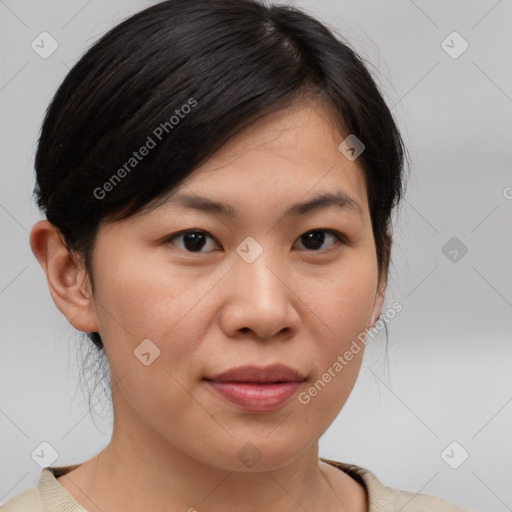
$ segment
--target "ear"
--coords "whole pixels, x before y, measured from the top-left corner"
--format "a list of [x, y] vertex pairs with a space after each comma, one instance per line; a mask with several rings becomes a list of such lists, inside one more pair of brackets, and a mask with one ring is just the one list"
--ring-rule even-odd
[[393, 240], [391, 233], [387, 228], [383, 238], [384, 249], [383, 252], [383, 263], [380, 268], [379, 272], [379, 276], [376, 294], [374, 304], [371, 315], [371, 322], [369, 327], [373, 327], [375, 323], [380, 315], [384, 299], [387, 282], [387, 278]]
[[45, 273], [50, 293], [57, 307], [75, 328], [84, 332], [98, 332], [98, 324], [89, 279], [85, 269], [80, 259], [73, 260], [57, 228], [47, 220], [41, 220], [33, 226], [30, 235], [30, 244], [32, 251]]
[[371, 316], [371, 322], [369, 327], [375, 326], [374, 325], [380, 315], [384, 299], [387, 281], [386, 273], [382, 271], [379, 281], [373, 308]]

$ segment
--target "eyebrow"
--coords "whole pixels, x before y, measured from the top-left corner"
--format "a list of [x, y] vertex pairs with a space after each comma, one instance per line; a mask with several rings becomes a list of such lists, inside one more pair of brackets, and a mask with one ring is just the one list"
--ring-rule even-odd
[[[340, 208], [346, 211], [352, 211], [358, 214], [362, 219], [362, 210], [358, 203], [341, 191], [337, 191], [333, 193], [323, 193], [303, 202], [299, 202], [291, 206], [284, 214], [285, 217], [303, 215], [321, 210], [333, 206]], [[221, 201], [215, 201], [207, 197], [195, 195], [177, 194], [169, 198], [168, 203], [176, 204], [199, 211], [223, 216], [231, 218], [236, 217], [235, 209], [231, 206]]]

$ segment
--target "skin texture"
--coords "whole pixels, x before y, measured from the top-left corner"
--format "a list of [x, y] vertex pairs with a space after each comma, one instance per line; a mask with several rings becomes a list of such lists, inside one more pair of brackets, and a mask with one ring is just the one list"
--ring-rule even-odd
[[[356, 382], [364, 351], [360, 351], [307, 405], [299, 402], [296, 395], [278, 410], [256, 413], [243, 411], [211, 390], [202, 378], [242, 365], [282, 363], [302, 371], [307, 377], [298, 392], [307, 390], [380, 314], [386, 281], [378, 278], [377, 262], [363, 172], [357, 160], [351, 162], [337, 149], [343, 137], [329, 118], [329, 111], [319, 100], [302, 102], [264, 118], [238, 134], [187, 179], [177, 192], [203, 196], [230, 204], [238, 215], [232, 219], [210, 212], [200, 212], [168, 202], [151, 212], [140, 213], [125, 221], [100, 225], [93, 254], [94, 296], [82, 265], [73, 263], [53, 226], [45, 220], [34, 225], [30, 237], [31, 248], [45, 272], [53, 300], [75, 329], [100, 332], [112, 372], [114, 417], [113, 439], [102, 452], [58, 480], [88, 511], [176, 510], [270, 512], [333, 510], [367, 511], [366, 491], [348, 475], [318, 460], [318, 440], [339, 413]], [[284, 212], [294, 204], [340, 189], [360, 205], [361, 213], [333, 206], [298, 216], [284, 218]], [[186, 229], [204, 230], [209, 236], [200, 252], [187, 251], [186, 236], [169, 240], [170, 235]], [[328, 233], [312, 250], [302, 235], [319, 228], [337, 230], [349, 239], [347, 246]], [[147, 367], [133, 353], [144, 339], [151, 339], [161, 354]], [[252, 263], [247, 263], [235, 250], [250, 235], [264, 250]], [[253, 467], [246, 467], [236, 455], [248, 442], [256, 446], [262, 457]]]

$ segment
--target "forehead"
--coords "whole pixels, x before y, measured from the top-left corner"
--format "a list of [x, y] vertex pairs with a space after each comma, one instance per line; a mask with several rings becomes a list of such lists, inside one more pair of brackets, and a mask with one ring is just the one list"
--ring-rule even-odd
[[243, 204], [257, 196], [262, 200], [262, 193], [267, 198], [285, 195], [297, 201], [322, 192], [343, 192], [364, 208], [366, 200], [366, 189], [363, 169], [359, 162], [348, 160], [338, 148], [345, 137], [337, 127], [328, 107], [320, 100], [307, 100], [266, 116], [235, 135], [201, 166], [191, 173], [182, 186], [167, 196], [169, 200], [181, 194], [194, 192], [203, 195], [214, 195], [229, 202], [239, 196]]
[[246, 153], [251, 152], [251, 159], [259, 154], [275, 155], [277, 158], [288, 159], [295, 164], [303, 160], [321, 162], [327, 162], [332, 161], [332, 149], [338, 157], [337, 147], [343, 138], [335, 124], [334, 118], [325, 103], [315, 99], [309, 99], [294, 103], [288, 107], [263, 117], [233, 136], [216, 152], [200, 170], [206, 172], [213, 169], [228, 165], [236, 160], [242, 160]]

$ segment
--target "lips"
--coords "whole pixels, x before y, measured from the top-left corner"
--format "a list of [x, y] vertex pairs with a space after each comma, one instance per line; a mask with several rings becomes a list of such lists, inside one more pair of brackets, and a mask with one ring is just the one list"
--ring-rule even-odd
[[251, 382], [255, 383], [284, 382], [301, 382], [305, 380], [305, 376], [299, 371], [281, 364], [275, 364], [265, 367], [259, 367], [251, 365], [242, 366], [228, 370], [207, 379], [208, 380], [219, 382]]
[[246, 366], [235, 368], [205, 379], [207, 384], [218, 394], [231, 403], [248, 412], [264, 412], [277, 409], [285, 405], [297, 391], [305, 379], [304, 375], [299, 371], [283, 365], [277, 364], [266, 367]]

